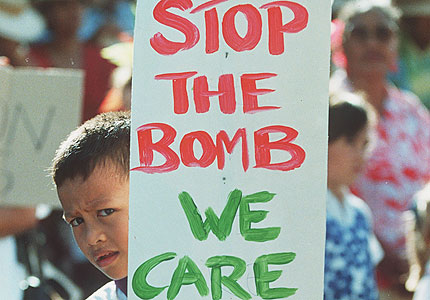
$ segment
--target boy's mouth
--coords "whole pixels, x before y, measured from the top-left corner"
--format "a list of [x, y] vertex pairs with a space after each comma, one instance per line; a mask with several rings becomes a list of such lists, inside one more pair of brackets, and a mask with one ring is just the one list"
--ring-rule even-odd
[[102, 254], [104, 255], [97, 256], [96, 261], [97, 265], [102, 268], [107, 266], [109, 265], [118, 257], [119, 253], [118, 251], [111, 251], [113, 252], [107, 252]]

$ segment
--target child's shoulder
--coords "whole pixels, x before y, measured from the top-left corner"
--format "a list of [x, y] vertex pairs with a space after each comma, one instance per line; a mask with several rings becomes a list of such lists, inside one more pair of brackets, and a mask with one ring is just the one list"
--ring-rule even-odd
[[370, 218], [371, 214], [370, 208], [368, 206], [362, 199], [351, 193], [349, 193], [345, 195], [345, 200], [350, 206], [364, 214], [367, 218]]
[[[350, 192], [350, 191], [346, 189], [345, 188], [343, 197], [344, 205], [349, 209], [357, 210], [361, 211], [366, 214], [370, 213], [370, 210], [366, 203], [360, 198]], [[328, 205], [330, 205], [330, 203], [337, 203], [339, 202], [336, 197], [330, 190], [331, 189], [327, 189], [327, 195]]]
[[87, 300], [126, 300], [127, 298], [124, 294], [120, 293], [117, 292], [117, 288], [114, 281], [112, 281], [107, 283], [86, 299]]

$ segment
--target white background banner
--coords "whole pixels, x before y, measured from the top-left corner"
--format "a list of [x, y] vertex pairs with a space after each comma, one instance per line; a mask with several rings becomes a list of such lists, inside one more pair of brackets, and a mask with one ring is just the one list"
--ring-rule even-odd
[[6, 205], [30, 206], [39, 203], [51, 204], [55, 206], [60, 205], [55, 189], [48, 171], [57, 148], [70, 132], [80, 124], [83, 75], [82, 71], [77, 70], [55, 69], [12, 68], [2, 67], [0, 73], [0, 204]]

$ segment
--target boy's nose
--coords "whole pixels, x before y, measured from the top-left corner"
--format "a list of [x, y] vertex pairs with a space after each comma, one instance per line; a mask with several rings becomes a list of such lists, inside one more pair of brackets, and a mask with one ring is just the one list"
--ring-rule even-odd
[[97, 244], [106, 240], [106, 237], [102, 228], [100, 227], [102, 226], [93, 226], [89, 228], [88, 229], [86, 235], [86, 241], [88, 245], [93, 246]]

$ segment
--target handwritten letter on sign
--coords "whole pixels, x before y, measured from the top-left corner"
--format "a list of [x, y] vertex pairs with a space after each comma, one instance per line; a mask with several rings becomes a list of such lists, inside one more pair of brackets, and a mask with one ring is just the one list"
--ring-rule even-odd
[[129, 299], [296, 299], [311, 300], [322, 299], [323, 285], [323, 262], [325, 217], [330, 1], [300, 0], [296, 1], [182, 0], [138, 1], [135, 39], [132, 117], [130, 221]]

